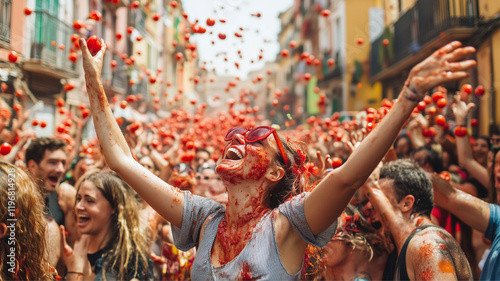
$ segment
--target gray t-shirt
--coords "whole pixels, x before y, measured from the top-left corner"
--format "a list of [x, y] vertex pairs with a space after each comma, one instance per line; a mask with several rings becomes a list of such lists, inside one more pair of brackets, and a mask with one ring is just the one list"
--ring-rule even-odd
[[[280, 257], [274, 233], [274, 218], [278, 210], [271, 210], [264, 215], [255, 227], [250, 241], [237, 257], [228, 263], [216, 268], [211, 264], [210, 257], [211, 249], [217, 234], [218, 227], [225, 214], [225, 208], [220, 204], [210, 199], [194, 195], [185, 191], [183, 219], [181, 228], [172, 227], [175, 246], [181, 250], [186, 251], [191, 248], [199, 245], [193, 265], [191, 275], [192, 280], [241, 280], [245, 279], [274, 280], [300, 280], [300, 271], [291, 275], [285, 270]], [[304, 204], [307, 193], [303, 193], [280, 205], [279, 210], [288, 220], [303, 240], [310, 244], [320, 247], [324, 246], [329, 242], [336, 232], [336, 221], [327, 229], [318, 235], [313, 234], [306, 220], [304, 212]], [[207, 220], [202, 239], [198, 242], [202, 225]]]

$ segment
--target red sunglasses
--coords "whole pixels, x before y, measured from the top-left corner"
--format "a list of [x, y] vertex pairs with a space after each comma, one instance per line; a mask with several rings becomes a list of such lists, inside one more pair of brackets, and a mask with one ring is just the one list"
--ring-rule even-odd
[[290, 162], [287, 156], [284, 146], [279, 137], [275, 128], [267, 126], [260, 126], [253, 129], [237, 127], [230, 129], [227, 133], [224, 139], [226, 141], [230, 141], [235, 134], [245, 135], [245, 140], [247, 143], [251, 143], [260, 141], [266, 138], [272, 133], [275, 139], [282, 158], [287, 168], [291, 167], [290, 166]]

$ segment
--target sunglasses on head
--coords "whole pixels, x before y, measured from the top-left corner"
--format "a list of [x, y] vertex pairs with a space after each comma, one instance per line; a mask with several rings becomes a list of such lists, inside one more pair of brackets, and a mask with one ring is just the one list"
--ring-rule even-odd
[[275, 139], [282, 158], [287, 168], [291, 167], [290, 166], [290, 162], [288, 158], [284, 147], [277, 133], [275, 128], [267, 126], [261, 126], [251, 129], [247, 128], [235, 127], [229, 130], [226, 135], [224, 139], [227, 141], [231, 140], [233, 136], [237, 134], [244, 135], [246, 143], [251, 143], [260, 141], [266, 138], [273, 133], [274, 139]]

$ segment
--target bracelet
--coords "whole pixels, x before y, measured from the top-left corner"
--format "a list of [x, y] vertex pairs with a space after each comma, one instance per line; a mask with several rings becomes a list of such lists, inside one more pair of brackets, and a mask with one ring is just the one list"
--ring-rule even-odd
[[404, 97], [409, 100], [415, 102], [422, 100], [425, 95], [426, 94], [422, 95], [417, 92], [416, 89], [407, 83], [407, 85], [405, 85], [406, 89], [407, 89], [404, 94]]

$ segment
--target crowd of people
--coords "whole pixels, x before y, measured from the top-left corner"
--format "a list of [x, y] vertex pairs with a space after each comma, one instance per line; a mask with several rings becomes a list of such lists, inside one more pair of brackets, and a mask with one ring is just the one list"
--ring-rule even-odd
[[[328, 118], [310, 117], [305, 124], [281, 130], [256, 116], [253, 110], [236, 111], [231, 103], [228, 112], [220, 112], [216, 118], [207, 116], [202, 104], [194, 115], [181, 108], [170, 112], [170, 116], [147, 123], [117, 121], [101, 85], [100, 76], [105, 46], [93, 57], [82, 38], [80, 42], [88, 93], [97, 139], [83, 141], [81, 129], [87, 118], [76, 119], [74, 134], [57, 133], [52, 137], [38, 137], [24, 125], [29, 114], [13, 110], [0, 100], [0, 141], [12, 144], [11, 152], [0, 156], [0, 280], [202, 280], [478, 280], [494, 280], [500, 276], [499, 247], [500, 130], [494, 128], [489, 136], [473, 138], [454, 129], [468, 126], [473, 105], [465, 93], [450, 94], [441, 85], [465, 79], [476, 61], [468, 59], [476, 51], [455, 41], [444, 46], [413, 68], [398, 98], [392, 101], [384, 100], [380, 108], [363, 110], [354, 120], [341, 120], [337, 113]], [[435, 107], [436, 97], [450, 97], [446, 107]], [[450, 116], [444, 124], [435, 116]]]

